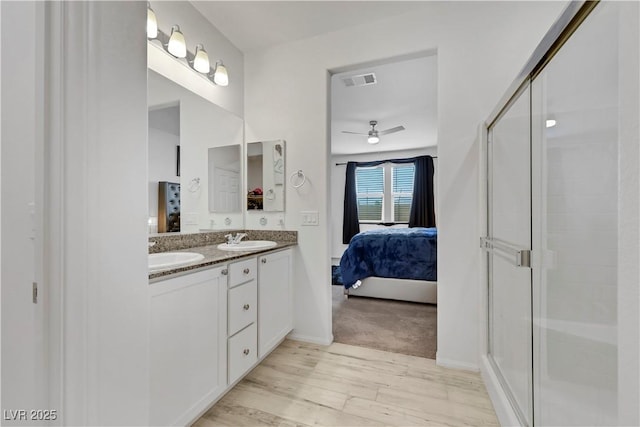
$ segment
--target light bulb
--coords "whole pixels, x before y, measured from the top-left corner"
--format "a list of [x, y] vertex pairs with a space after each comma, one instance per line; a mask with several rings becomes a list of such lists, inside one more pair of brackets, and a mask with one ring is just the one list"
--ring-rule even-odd
[[208, 74], [210, 72], [210, 68], [209, 57], [202, 44], [196, 45], [196, 50], [194, 59], [193, 64], [193, 68], [197, 71], [204, 74]]
[[155, 13], [151, 8], [148, 2], [147, 25], [147, 35], [148, 39], [153, 39], [157, 38], [158, 34], [158, 30], [157, 21]]
[[371, 144], [377, 144], [379, 141], [379, 137], [376, 135], [370, 135], [367, 140], [368, 143]]
[[185, 58], [187, 52], [186, 48], [186, 44], [184, 36], [180, 31], [179, 25], [173, 25], [172, 28], [170, 37], [167, 48], [168, 52], [174, 56], [178, 58]]
[[547, 119], [546, 122], [546, 128], [550, 128], [556, 126], [556, 120], [552, 119]]
[[223, 64], [221, 60], [220, 59], [219, 63], [216, 63], [216, 67], [214, 73], [214, 81], [217, 85], [222, 86], [227, 86], [229, 82], [228, 73], [226, 68]]

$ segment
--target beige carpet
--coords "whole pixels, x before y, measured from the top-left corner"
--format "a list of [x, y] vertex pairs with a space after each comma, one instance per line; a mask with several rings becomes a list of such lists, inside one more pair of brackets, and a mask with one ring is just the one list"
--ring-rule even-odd
[[343, 286], [331, 286], [333, 295], [333, 333], [335, 342], [428, 358], [435, 359], [437, 344], [436, 332], [437, 328], [437, 306], [435, 305], [360, 297], [352, 297], [345, 299], [343, 295]]

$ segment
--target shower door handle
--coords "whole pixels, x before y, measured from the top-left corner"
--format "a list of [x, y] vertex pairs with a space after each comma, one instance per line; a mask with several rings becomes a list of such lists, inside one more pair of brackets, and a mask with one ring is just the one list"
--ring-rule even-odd
[[531, 268], [531, 250], [520, 248], [510, 243], [497, 239], [486, 237], [480, 237], [480, 244], [481, 248], [490, 253], [497, 255], [510, 262], [517, 267], [522, 267]]

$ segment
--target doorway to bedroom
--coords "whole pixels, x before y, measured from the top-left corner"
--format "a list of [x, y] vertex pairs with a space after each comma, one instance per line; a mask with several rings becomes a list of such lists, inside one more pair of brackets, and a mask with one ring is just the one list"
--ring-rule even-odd
[[334, 342], [435, 359], [437, 347], [437, 162], [437, 57], [435, 51], [431, 51], [333, 70], [331, 77], [331, 151], [329, 169], [331, 184], [331, 275], [333, 335]]

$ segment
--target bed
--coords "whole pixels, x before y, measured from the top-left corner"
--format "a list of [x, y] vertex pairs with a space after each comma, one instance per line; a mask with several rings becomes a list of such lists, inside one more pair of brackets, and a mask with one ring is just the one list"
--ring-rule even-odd
[[352, 238], [340, 261], [340, 268], [346, 295], [365, 296], [437, 304], [437, 228], [391, 228], [366, 231], [358, 234]]

